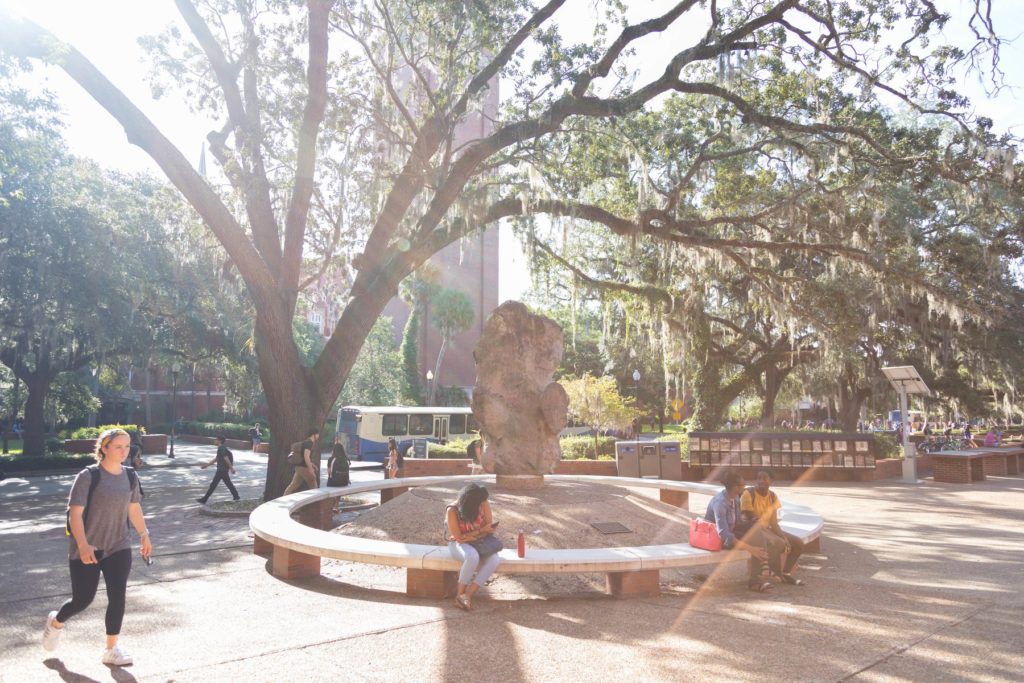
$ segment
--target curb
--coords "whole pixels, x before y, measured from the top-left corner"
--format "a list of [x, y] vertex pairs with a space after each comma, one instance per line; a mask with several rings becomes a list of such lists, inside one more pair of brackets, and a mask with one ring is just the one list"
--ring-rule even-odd
[[[84, 467], [82, 468], [60, 468], [41, 470], [28, 470], [24, 471], [10, 470], [5, 471], [6, 478], [19, 477], [28, 477], [58, 475], [78, 474]], [[144, 474], [147, 470], [153, 469], [180, 468], [198, 466], [194, 463], [182, 462], [172, 462], [171, 463], [151, 465], [147, 464], [140, 472]]]

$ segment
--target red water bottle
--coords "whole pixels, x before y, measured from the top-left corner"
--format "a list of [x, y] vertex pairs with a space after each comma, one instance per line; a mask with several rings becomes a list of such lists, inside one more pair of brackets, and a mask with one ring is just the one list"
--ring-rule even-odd
[[517, 554], [519, 558], [523, 558], [525, 555], [525, 537], [524, 532], [520, 530], [518, 534], [517, 545]]

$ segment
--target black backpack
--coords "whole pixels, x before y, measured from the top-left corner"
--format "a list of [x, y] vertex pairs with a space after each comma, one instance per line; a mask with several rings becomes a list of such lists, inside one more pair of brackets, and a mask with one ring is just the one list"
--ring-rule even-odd
[[294, 466], [301, 466], [305, 464], [304, 451], [304, 441], [300, 441], [292, 444], [290, 453], [287, 457], [287, 462]]
[[350, 483], [350, 464], [347, 456], [339, 455], [334, 457], [329, 471], [328, 486], [348, 486]]
[[[88, 466], [83, 471], [89, 470], [90, 474], [90, 482], [87, 494], [86, 504], [83, 511], [83, 528], [87, 520], [91, 500], [100, 480], [100, 466], [97, 464]], [[127, 473], [131, 489], [138, 485], [141, 498], [144, 494], [136, 472], [132, 467], [122, 466]], [[70, 504], [66, 511], [66, 536], [71, 536], [70, 523]], [[126, 524], [130, 524], [130, 520], [126, 519]]]

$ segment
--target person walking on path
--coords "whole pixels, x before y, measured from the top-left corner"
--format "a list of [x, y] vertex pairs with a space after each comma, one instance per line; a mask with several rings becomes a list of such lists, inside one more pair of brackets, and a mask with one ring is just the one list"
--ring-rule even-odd
[[319, 449], [319, 428], [312, 428], [307, 431], [306, 438], [301, 442], [293, 444], [289, 457], [289, 461], [294, 467], [293, 479], [282, 495], [289, 495], [300, 490], [303, 485], [310, 489], [319, 488], [318, 476], [320, 460]]
[[130, 527], [134, 527], [141, 540], [141, 554], [148, 564], [153, 549], [141, 506], [141, 495], [138, 478], [132, 469], [122, 466], [130, 451], [130, 437], [123, 429], [107, 429], [97, 439], [95, 453], [98, 464], [83, 469], [74, 481], [69, 498], [67, 513], [67, 526], [69, 537], [69, 565], [72, 595], [60, 608], [48, 614], [41, 642], [45, 650], [52, 651], [58, 646], [68, 620], [88, 607], [95, 597], [101, 573], [104, 578], [108, 602], [105, 619], [106, 645], [101, 661], [106, 665], [125, 666], [133, 663], [132, 657], [118, 644], [126, 603], [126, 587], [132, 564]]
[[404, 459], [395, 439], [390, 437], [388, 440], [388, 454], [386, 466], [386, 474], [385, 478], [390, 478], [392, 479], [400, 477], [400, 471], [404, 463]]
[[251, 429], [250, 427], [249, 433], [252, 443], [252, 450], [256, 451], [258, 446], [262, 443], [262, 434], [260, 425], [257, 421]]
[[220, 482], [223, 481], [235, 501], [241, 499], [229, 475], [235, 474], [233, 463], [233, 454], [225, 445], [226, 440], [225, 436], [217, 436], [216, 440], [218, 448], [215, 456], [211, 461], [201, 465], [201, 469], [205, 469], [212, 464], [216, 463], [216, 473], [205, 495], [197, 499], [199, 503], [205, 505]]

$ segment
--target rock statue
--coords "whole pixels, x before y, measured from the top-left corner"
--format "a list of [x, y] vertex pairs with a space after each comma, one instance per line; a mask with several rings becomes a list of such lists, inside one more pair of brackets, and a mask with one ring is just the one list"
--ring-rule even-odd
[[568, 397], [562, 386], [551, 379], [563, 356], [564, 338], [562, 329], [553, 320], [531, 313], [521, 302], [509, 301], [498, 307], [486, 323], [481, 339], [474, 352], [477, 375], [471, 408], [479, 424], [484, 444], [481, 461], [485, 471], [499, 475], [499, 487], [505, 474], [505, 486], [511, 482], [509, 475], [531, 475], [540, 486], [544, 474], [549, 473], [560, 456], [559, 433], [567, 424]]

